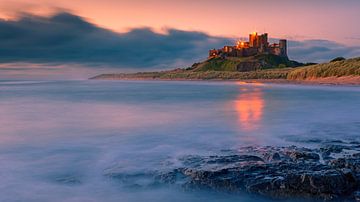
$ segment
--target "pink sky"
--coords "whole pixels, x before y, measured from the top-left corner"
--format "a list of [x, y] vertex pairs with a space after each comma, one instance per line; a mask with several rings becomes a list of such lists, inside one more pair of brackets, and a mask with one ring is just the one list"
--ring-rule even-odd
[[304, 0], [300, 1], [286, 0], [259, 0], [255, 1], [245, 0], [184, 0], [178, 1], [164, 0], [42, 0], [0, 0], [0, 18], [13, 18], [16, 13], [25, 11], [40, 14], [48, 14], [57, 9], [65, 9], [84, 17], [96, 24], [119, 32], [123, 32], [133, 27], [150, 27], [159, 32], [168, 27], [186, 30], [203, 31], [212, 35], [232, 37], [246, 36], [250, 32], [255, 31], [262, 32], [266, 31], [273, 37], [301, 40], [308, 39], [327, 39], [350, 45], [360, 45], [360, 28], [357, 21], [360, 17], [360, 1], [356, 0]]

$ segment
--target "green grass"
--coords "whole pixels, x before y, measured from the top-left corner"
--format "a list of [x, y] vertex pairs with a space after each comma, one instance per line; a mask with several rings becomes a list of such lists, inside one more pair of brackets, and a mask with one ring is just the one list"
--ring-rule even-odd
[[237, 71], [237, 65], [241, 62], [242, 62], [241, 58], [222, 59], [220, 58], [212, 58], [214, 59], [210, 59], [203, 63], [200, 63], [196, 69], [193, 71]]
[[301, 80], [321, 78], [331, 77], [352, 76], [360, 76], [360, 58], [354, 58], [352, 59], [344, 60], [314, 65], [309, 66], [296, 69], [288, 73], [287, 79], [292, 80]]
[[[213, 58], [205, 61], [201, 63], [194, 64], [192, 70], [195, 71], [232, 71], [234, 72], [240, 69], [247, 69], [245, 71], [252, 71], [264, 69], [283, 68], [290, 67], [294, 67], [303, 65], [303, 64], [290, 60], [286, 57], [282, 57], [274, 55], [262, 54], [264, 55], [259, 55], [247, 57], [227, 57], [226, 59], [220, 58]], [[245, 64], [246, 68], [243, 68]]]
[[285, 57], [281, 57], [274, 55], [259, 55], [254, 57], [256, 58], [254, 59], [261, 61], [263, 61], [268, 65], [263, 68], [266, 69], [272, 68], [276, 67], [278, 68], [293, 67], [300, 66], [304, 65], [295, 61], [292, 61]]
[[199, 80], [229, 80], [252, 79], [286, 79], [287, 75], [291, 70], [290, 68], [285, 68], [281, 69], [277, 69], [254, 71], [245, 72], [223, 71], [201, 71], [203, 72], [195, 71], [187, 71], [185, 70], [181, 71], [177, 71], [171, 72], [173, 71], [155, 72], [146, 72], [130, 74], [105, 74], [92, 78], [95, 79], [167, 79], [172, 80], [170, 79]]
[[[142, 72], [130, 74], [105, 74], [94, 77], [93, 79], [166, 79], [200, 80], [231, 80], [254, 79], [277, 79], [300, 80], [312, 79], [330, 77], [353, 76], [360, 76], [360, 58], [344, 60], [321, 64], [312, 65], [304, 67], [292, 68], [285, 68], [284, 65], [278, 65], [282, 68], [275, 68], [258, 70], [254, 71], [240, 72], [233, 68], [235, 63], [237, 63], [245, 58], [229, 58], [225, 60], [218, 58], [202, 63], [197, 64], [193, 67], [186, 69], [180, 69], [168, 71], [156, 72]], [[273, 58], [266, 58], [271, 60]]]

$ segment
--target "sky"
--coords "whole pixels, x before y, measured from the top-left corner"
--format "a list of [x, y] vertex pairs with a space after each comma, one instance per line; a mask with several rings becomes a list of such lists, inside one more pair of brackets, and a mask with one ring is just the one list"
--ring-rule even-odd
[[[305, 62], [324, 62], [336, 56], [354, 57], [359, 55], [360, 37], [360, 27], [357, 22], [360, 17], [360, 0], [354, 0], [259, 0], [255, 1], [245, 0], [224, 0], [220, 1], [210, 0], [183, 0], [179, 1], [165, 0], [36, 0], [0, 0], [0, 36], [0, 56], [1, 68], [16, 70], [18, 76], [25, 68], [24, 63], [39, 64], [56, 64], [63, 67], [65, 63], [76, 64], [77, 69], [90, 70], [99, 69], [103, 70], [112, 67], [125, 71], [133, 71], [146, 68], [159, 69], [179, 67], [188, 65], [206, 57], [207, 49], [233, 43], [236, 39], [245, 37], [253, 31], [269, 33], [270, 37], [275, 39], [284, 38], [290, 40], [289, 47], [289, 56], [293, 59]], [[139, 61], [133, 54], [140, 56]], [[9, 66], [3, 64], [16, 63]], [[46, 44], [41, 38], [47, 39]]]

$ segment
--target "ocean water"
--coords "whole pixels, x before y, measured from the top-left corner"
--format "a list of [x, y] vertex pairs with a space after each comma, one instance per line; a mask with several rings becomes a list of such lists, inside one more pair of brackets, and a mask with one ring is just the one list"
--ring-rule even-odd
[[[146, 174], [168, 168], [166, 162], [175, 162], [180, 157], [188, 154], [203, 155], [215, 154], [224, 149], [235, 149], [243, 146], [264, 145], [297, 145], [315, 148], [317, 140], [360, 139], [360, 87], [278, 85], [274, 84], [249, 84], [234, 82], [99, 81], [0, 81], [0, 201], [32, 201], [36, 202], [49, 201], [125, 201], [161, 201], [268, 201], [268, 199], [242, 194], [221, 193], [205, 190], [185, 190], [176, 185], [162, 185], [152, 186], [151, 181]], [[113, 171], [136, 177], [123, 181], [111, 178], [107, 174]]]

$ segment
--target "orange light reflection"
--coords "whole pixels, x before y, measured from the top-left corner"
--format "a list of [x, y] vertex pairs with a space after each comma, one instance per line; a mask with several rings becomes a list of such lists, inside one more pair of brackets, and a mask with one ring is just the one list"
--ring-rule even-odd
[[263, 115], [263, 111], [265, 103], [261, 90], [256, 90], [254, 91], [242, 93], [235, 102], [235, 109], [238, 115], [238, 117], [241, 129], [247, 131], [252, 131], [256, 129], [257, 129], [261, 122]]

